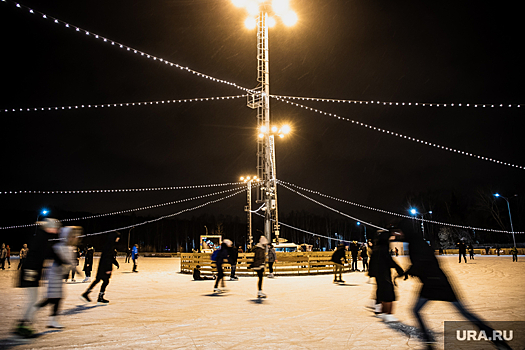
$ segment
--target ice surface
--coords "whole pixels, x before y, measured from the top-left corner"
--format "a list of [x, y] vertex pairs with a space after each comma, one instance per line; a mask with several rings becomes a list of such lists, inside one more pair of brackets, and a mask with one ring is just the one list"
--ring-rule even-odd
[[[21, 314], [25, 300], [25, 290], [13, 287], [18, 261], [12, 260], [10, 270], [0, 271], [0, 348], [29, 349], [309, 349], [418, 349], [423, 347], [417, 336], [416, 321], [411, 311], [418, 285], [417, 280], [398, 281], [398, 300], [395, 306], [395, 313], [402, 323], [388, 326], [364, 308], [375, 289], [363, 272], [344, 273], [345, 285], [333, 285], [331, 275], [265, 278], [263, 287], [268, 299], [257, 299], [256, 277], [242, 277], [237, 281], [225, 280], [229, 292], [221, 295], [212, 294], [214, 281], [192, 281], [192, 275], [179, 274], [180, 260], [176, 258], [140, 258], [138, 274], [131, 273], [132, 265], [119, 258], [121, 269], [115, 269], [105, 296], [111, 302], [106, 306], [97, 306], [95, 302], [84, 304], [77, 298], [87, 287], [87, 283], [65, 284], [66, 297], [62, 305], [60, 320], [67, 328], [60, 331], [52, 331], [45, 328], [50, 310], [49, 306], [37, 313], [35, 327], [40, 333], [39, 338], [23, 342], [13, 337], [10, 332]], [[490, 321], [507, 321], [522, 320], [525, 313], [525, 257], [521, 255], [519, 263], [513, 263], [510, 256], [478, 256], [467, 263], [458, 264], [456, 255], [439, 257], [467, 307], [484, 319]], [[443, 348], [443, 320], [463, 320], [447, 302], [431, 302], [422, 310], [428, 325], [440, 342], [437, 348]], [[402, 256], [398, 261], [405, 267], [409, 260]], [[98, 285], [90, 295], [96, 300]], [[46, 290], [43, 286], [40, 291], [42, 298]]]

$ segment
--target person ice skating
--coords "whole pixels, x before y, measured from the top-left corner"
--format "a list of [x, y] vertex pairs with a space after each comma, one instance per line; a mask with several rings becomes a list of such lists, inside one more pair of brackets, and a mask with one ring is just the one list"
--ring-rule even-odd
[[[79, 266], [80, 258], [81, 255], [80, 250], [79, 248], [75, 246], [76, 247], [71, 247], [73, 260], [73, 266], [70, 270], [71, 276], [71, 282], [76, 282], [75, 277], [75, 276], [77, 272], [77, 266]], [[67, 281], [67, 277], [69, 277], [69, 272], [68, 275], [66, 277], [66, 283]]]
[[110, 302], [104, 298], [105, 291], [110, 281], [111, 276], [112, 272], [112, 267], [115, 263], [114, 252], [114, 245], [118, 242], [120, 238], [120, 233], [113, 231], [109, 233], [106, 243], [103, 248], [99, 262], [96, 278], [91, 284], [85, 292], [81, 295], [81, 299], [87, 302], [90, 302], [89, 294], [98, 283], [102, 281], [102, 284], [97, 301], [100, 304], [106, 304]]
[[84, 264], [83, 270], [85, 274], [85, 278], [82, 282], [84, 283], [91, 282], [91, 275], [93, 267], [94, 248], [91, 246], [89, 246], [86, 251], [85, 255]]
[[7, 254], [6, 259], [8, 264], [8, 268], [12, 267], [10, 265], [11, 249], [9, 245], [6, 245]]
[[399, 251], [397, 247], [393, 248], [395, 249], [395, 256], [398, 257], [399, 255]]
[[22, 250], [21, 248], [19, 255], [20, 257], [19, 263], [17, 269], [18, 271], [23, 265], [23, 264], [27, 257], [28, 251], [27, 244], [23, 244]]
[[[217, 272], [217, 276], [216, 281], [214, 287], [214, 293], [226, 292], [224, 278], [223, 264], [228, 258], [228, 248], [233, 244], [229, 239], [225, 239], [221, 244], [221, 246], [216, 250], [216, 254], [214, 262], [216, 266]], [[221, 287], [219, 289], [219, 282]]]
[[368, 271], [369, 267], [368, 266], [368, 250], [367, 245], [365, 242], [361, 247], [361, 254], [363, 269], [363, 271]]
[[468, 248], [469, 254], [469, 260], [474, 259], [474, 249], [472, 245], [473, 244], [469, 244]]
[[[424, 342], [428, 344], [430, 350], [435, 342], [433, 337], [427, 328], [420, 312], [427, 302], [431, 300], [449, 302], [467, 319], [487, 334], [493, 334], [493, 329], [488, 326], [478, 317], [467, 310], [458, 299], [456, 294], [446, 275], [442, 270], [432, 248], [420, 237], [416, 236], [408, 239], [410, 246], [409, 253], [411, 261], [411, 265], [405, 273], [405, 280], [410, 276], [418, 277], [422, 284], [413, 311], [419, 324], [423, 337]], [[500, 349], [510, 349], [510, 347], [503, 341], [492, 341]]]
[[462, 239], [459, 243], [458, 241], [458, 246], [459, 252], [458, 250], [459, 256], [459, 263], [461, 263], [461, 257], [463, 256], [465, 263], [467, 263], [466, 252], [466, 245], [464, 241]]
[[238, 251], [236, 247], [232, 244], [232, 246], [228, 248], [228, 261], [231, 266], [231, 270], [230, 279], [232, 281], [236, 281], [239, 279], [238, 278], [235, 273], [236, 273], [237, 262], [238, 258]]
[[358, 260], [359, 247], [356, 241], [354, 241], [350, 243], [350, 248], [352, 259], [352, 266], [351, 270], [354, 271], [359, 271], [358, 268], [357, 264]]
[[114, 249], [113, 256], [113, 263], [117, 268], [118, 270], [119, 268], [120, 267], [117, 259], [118, 255], [118, 253], [117, 249]]
[[496, 250], [497, 256], [500, 256], [500, 251], [501, 251], [500, 247], [497, 247]]
[[3, 270], [5, 270], [5, 263], [7, 256], [7, 251], [6, 247], [4, 243], [3, 242], [0, 248], [0, 268]]
[[126, 254], [125, 263], [129, 263], [132, 255], [132, 249], [128, 247], [126, 251]]
[[193, 279], [197, 281], [204, 280], [213, 280], [213, 278], [205, 276], [201, 276], [200, 271], [201, 266], [197, 264], [193, 271]]
[[346, 247], [344, 243], [340, 243], [335, 251], [332, 255], [331, 260], [334, 264], [334, 279], [333, 283], [342, 283], [346, 282], [342, 279], [342, 273], [343, 267], [346, 262]]
[[511, 252], [513, 260], [513, 262], [517, 262], [518, 260], [518, 250], [516, 246], [513, 246], [513, 248], [511, 248]]
[[58, 322], [58, 313], [61, 301], [64, 298], [63, 287], [64, 274], [68, 275], [71, 270], [76, 269], [76, 252], [72, 249], [77, 244], [78, 236], [82, 233], [82, 228], [78, 227], [63, 227], [59, 235], [60, 239], [59, 243], [53, 245], [53, 250], [57, 258], [53, 262], [53, 263], [47, 274], [48, 285], [46, 298], [35, 306], [38, 308], [42, 308], [49, 304], [53, 305], [52, 313], [47, 328], [64, 328], [64, 326]]
[[403, 274], [403, 270], [392, 258], [389, 251], [390, 238], [392, 235], [390, 231], [386, 230], [380, 230], [376, 245], [375, 244], [370, 265], [370, 275], [375, 277], [377, 286], [376, 293], [376, 301], [381, 303], [382, 314], [380, 316], [384, 322], [398, 322], [397, 318], [393, 316], [393, 303], [396, 299], [393, 282], [392, 280], [391, 269], [395, 269], [399, 276]]
[[266, 294], [262, 290], [263, 278], [265, 266], [266, 258], [266, 246], [268, 242], [265, 236], [261, 236], [258, 243], [254, 248], [254, 259], [250, 266], [257, 274], [258, 278], [258, 283], [257, 285], [258, 289], [257, 298], [266, 298]]
[[27, 294], [27, 302], [23, 316], [18, 322], [14, 332], [16, 334], [25, 337], [30, 337], [34, 334], [34, 330], [31, 325], [36, 308], [35, 304], [38, 297], [38, 288], [42, 274], [43, 265], [46, 258], [59, 259], [54, 252], [52, 246], [57, 243], [56, 238], [61, 225], [57, 219], [47, 218], [42, 222], [40, 222], [35, 235], [30, 243], [31, 248], [28, 252], [26, 261], [21, 267], [20, 274], [19, 287], [25, 289]]
[[138, 244], [135, 244], [132, 249], [131, 256], [133, 263], [133, 267], [132, 272], [138, 272], [137, 268], [138, 266], [137, 261], [139, 257]]
[[274, 269], [273, 271], [273, 266], [276, 260], [276, 252], [274, 247], [271, 243], [268, 247], [268, 261], [269, 273], [268, 278], [274, 278], [274, 273], [273, 275]]

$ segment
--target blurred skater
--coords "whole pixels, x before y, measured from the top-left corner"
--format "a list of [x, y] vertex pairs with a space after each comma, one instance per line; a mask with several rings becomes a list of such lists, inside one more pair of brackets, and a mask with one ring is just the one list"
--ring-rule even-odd
[[393, 303], [396, 299], [392, 278], [391, 269], [395, 269], [399, 276], [403, 274], [403, 269], [393, 260], [389, 250], [389, 245], [392, 234], [387, 230], [380, 230], [377, 242], [374, 248], [370, 265], [370, 275], [375, 277], [377, 286], [376, 291], [376, 302], [380, 302], [382, 312], [380, 315], [384, 322], [396, 322], [399, 320], [392, 315], [393, 311]]
[[251, 268], [256, 271], [258, 278], [258, 289], [257, 298], [266, 298], [266, 294], [262, 292], [263, 277], [264, 273], [266, 258], [266, 246], [268, 242], [265, 236], [261, 236], [258, 244], [254, 248], [254, 259], [250, 267]]
[[126, 254], [125, 263], [129, 263], [132, 255], [132, 251], [131, 248], [128, 247], [126, 251]]
[[193, 279], [197, 281], [202, 280], [210, 280], [215, 279], [210, 277], [205, 276], [201, 276], [200, 271], [201, 266], [197, 264], [193, 271]]
[[92, 246], [88, 247], [85, 254], [84, 265], [83, 270], [85, 274], [85, 278], [82, 282], [84, 283], [89, 282], [91, 282], [91, 275], [93, 267], [94, 248]]
[[[466, 309], [458, 299], [454, 290], [447, 277], [440, 267], [433, 250], [422, 238], [415, 236], [408, 239], [410, 246], [409, 253], [412, 265], [405, 273], [405, 280], [410, 275], [419, 278], [422, 284], [418, 294], [418, 298], [413, 310], [423, 334], [423, 339], [431, 350], [435, 340], [427, 328], [420, 313], [421, 310], [428, 301], [435, 300], [450, 302], [466, 319], [488, 334], [493, 334], [493, 329], [484, 323], [480, 318], [466, 310]], [[510, 349], [510, 347], [503, 341], [492, 341], [500, 349]]]
[[273, 270], [273, 266], [276, 260], [276, 252], [273, 245], [271, 243], [268, 247], [268, 261], [269, 273], [268, 278], [274, 278]]
[[64, 328], [64, 326], [58, 322], [58, 313], [61, 301], [64, 297], [63, 290], [63, 286], [64, 274], [76, 269], [75, 257], [76, 253], [73, 249], [77, 243], [78, 237], [82, 233], [82, 228], [78, 227], [65, 227], [61, 229], [59, 236], [61, 240], [56, 244], [52, 248], [55, 254], [55, 258], [52, 265], [47, 274], [48, 284], [46, 299], [37, 304], [35, 307], [42, 308], [49, 304], [54, 305], [47, 328]]
[[19, 270], [23, 265], [23, 264], [27, 257], [28, 251], [27, 244], [23, 244], [23, 245], [22, 249], [21, 249], [19, 254], [20, 258], [17, 270]]
[[518, 260], [518, 250], [516, 246], [513, 246], [512, 250], [511, 248], [511, 253], [513, 258], [513, 262], [517, 262]]
[[38, 288], [42, 274], [44, 259], [49, 258], [58, 259], [52, 248], [53, 245], [57, 243], [56, 238], [61, 225], [60, 221], [51, 218], [47, 218], [39, 224], [30, 245], [32, 249], [28, 251], [27, 258], [21, 267], [20, 274], [19, 288], [25, 288], [27, 295], [27, 303], [22, 318], [18, 323], [14, 331], [15, 334], [25, 337], [30, 337], [34, 334], [34, 330], [31, 325], [36, 309], [36, 304], [38, 296]]
[[473, 244], [469, 244], [468, 248], [469, 252], [469, 260], [474, 259], [474, 249], [472, 245]]
[[66, 277], [66, 283], [70, 273], [71, 275], [71, 282], [76, 282], [75, 277], [75, 276], [77, 272], [77, 268], [79, 265], [81, 253], [80, 254], [80, 249], [76, 246], [71, 246], [73, 261], [72, 267], [71, 268]]
[[346, 247], [344, 243], [340, 243], [335, 251], [332, 255], [331, 260], [334, 264], [334, 279], [333, 283], [342, 283], [346, 282], [342, 279], [342, 273], [343, 267], [346, 262]]
[[[228, 248], [233, 244], [229, 239], [225, 239], [221, 244], [221, 246], [214, 252], [216, 256], [214, 261], [216, 266], [217, 272], [217, 276], [216, 281], [214, 287], [214, 293], [226, 292], [224, 278], [224, 273], [222, 265], [228, 258]], [[219, 288], [219, 282], [221, 287], [222, 289]]]
[[120, 267], [117, 259], [118, 255], [118, 253], [117, 249], [114, 249], [113, 256], [113, 263], [117, 268], [118, 270], [119, 268]]
[[232, 246], [228, 247], [228, 262], [229, 262], [231, 266], [231, 270], [230, 281], [238, 281], [238, 278], [235, 273], [236, 273], [237, 262], [238, 258], [238, 250], [232, 243]]
[[118, 242], [120, 238], [120, 233], [113, 231], [109, 233], [105, 246], [103, 248], [98, 267], [96, 278], [84, 293], [81, 295], [81, 299], [87, 302], [90, 302], [89, 294], [98, 283], [102, 281], [102, 283], [97, 302], [101, 304], [106, 304], [110, 302], [104, 298], [105, 291], [110, 281], [111, 276], [112, 272], [112, 267], [115, 263], [114, 252], [114, 245]]
[[6, 245], [6, 249], [7, 253], [6, 259], [8, 264], [8, 268], [12, 267], [10, 265], [11, 249], [9, 245]]
[[3, 270], [5, 270], [5, 263], [7, 256], [7, 251], [6, 247], [4, 243], [3, 242], [0, 248], [0, 268]]
[[368, 251], [367, 244], [365, 243], [363, 243], [361, 249], [361, 254], [363, 269], [363, 271], [367, 271], [369, 270], [368, 261]]
[[459, 243], [458, 241], [458, 246], [459, 252], [458, 250], [459, 256], [459, 263], [461, 263], [461, 257], [463, 256], [465, 263], [467, 263], [466, 252], [466, 245], [464, 241], [462, 239]]
[[139, 257], [138, 244], [135, 244], [132, 249], [131, 256], [133, 263], [133, 268], [132, 272], [138, 272], [137, 268], [138, 266], [137, 261]]
[[359, 247], [356, 241], [354, 241], [350, 243], [350, 248], [352, 259], [351, 271], [359, 271], [358, 268], [357, 264], [358, 260]]

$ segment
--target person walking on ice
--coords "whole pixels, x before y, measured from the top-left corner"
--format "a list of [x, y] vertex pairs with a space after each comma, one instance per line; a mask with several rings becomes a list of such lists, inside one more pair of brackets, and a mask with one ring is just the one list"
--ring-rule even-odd
[[93, 265], [94, 248], [91, 246], [87, 248], [85, 255], [84, 265], [83, 270], [85, 274], [85, 278], [82, 282], [84, 283], [91, 282], [91, 276]]
[[137, 267], [137, 262], [139, 255], [138, 248], [138, 244], [135, 244], [132, 249], [131, 253], [131, 257], [133, 262], [133, 268], [132, 272], [138, 272]]
[[346, 262], [346, 246], [342, 243], [340, 243], [335, 251], [332, 255], [331, 260], [334, 264], [334, 279], [333, 283], [343, 283], [346, 282], [342, 280], [342, 273], [343, 267]]
[[258, 278], [258, 283], [257, 285], [258, 289], [257, 298], [267, 298], [266, 294], [262, 290], [263, 278], [265, 266], [266, 258], [266, 245], [269, 243], [265, 236], [261, 236], [258, 244], [254, 248], [254, 259], [250, 267], [251, 268], [256, 271]]
[[274, 269], [273, 271], [273, 266], [276, 261], [276, 252], [273, 245], [271, 244], [269, 244], [268, 249], [268, 261], [269, 273], [268, 278], [274, 278], [274, 273], [273, 275]]
[[[221, 244], [220, 248], [217, 249], [212, 255], [212, 261], [214, 261], [216, 265], [217, 273], [217, 278], [215, 283], [213, 293], [221, 293], [226, 292], [224, 278], [224, 273], [222, 265], [228, 258], [228, 248], [232, 246], [232, 241], [225, 239]], [[220, 282], [221, 288], [218, 287]]]
[[91, 302], [89, 295], [90, 293], [97, 284], [102, 281], [103, 282], [100, 290], [97, 302], [101, 304], [106, 304], [110, 302], [104, 298], [105, 290], [109, 283], [111, 277], [113, 264], [116, 262], [114, 258], [114, 245], [118, 242], [120, 238], [120, 233], [113, 231], [109, 233], [105, 246], [102, 251], [98, 267], [96, 279], [81, 296], [81, 300], [87, 302]]
[[513, 246], [512, 250], [511, 248], [511, 253], [513, 258], [513, 262], [517, 262], [518, 260], [518, 250], [516, 246]]
[[467, 248], [465, 243], [462, 238], [460, 242], [458, 242], [459, 264], [460, 262], [461, 264], [461, 257], [463, 256], [465, 263], [467, 263], [466, 252], [466, 250]]

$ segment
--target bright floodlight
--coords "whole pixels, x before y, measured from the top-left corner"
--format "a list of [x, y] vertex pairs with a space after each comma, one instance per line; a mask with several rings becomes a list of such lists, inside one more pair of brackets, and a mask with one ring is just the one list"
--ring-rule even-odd
[[232, 3], [237, 7], [244, 7], [246, 2], [245, 0], [232, 0]]
[[417, 214], [417, 210], [413, 208], [412, 209], [411, 208], [409, 212], [413, 215], [416, 215]]
[[275, 13], [280, 14], [278, 15], [284, 14], [289, 11], [289, 1], [287, 0], [273, 0], [272, 3], [272, 7]]
[[264, 134], [262, 133], [261, 133], [257, 136], [260, 138], [264, 138]]
[[281, 132], [284, 134], [288, 134], [291, 130], [290, 126], [288, 125], [284, 125], [283, 127], [282, 125]]
[[431, 214], [434, 212], [430, 211], [427, 213]]
[[276, 126], [272, 126], [271, 129], [272, 132], [274, 133], [278, 131], [278, 128]]
[[42, 215], [44, 215], [48, 214], [49, 211], [45, 209], [44, 208], [41, 212]]
[[280, 17], [282, 17], [282, 19], [283, 23], [287, 26], [292, 26], [296, 24], [298, 20], [298, 18], [295, 12], [291, 11], [290, 11]]
[[360, 225], [362, 224], [358, 221], [358, 222], [355, 224], [359, 226]]
[[240, 180], [243, 181], [244, 179], [243, 175], [242, 177], [241, 175]]
[[244, 23], [246, 28], [249, 29], [253, 29], [257, 26], [257, 22], [255, 18], [251, 17], [247, 17]]
[[267, 131], [267, 130], [266, 126], [262, 125], [264, 126], [261, 126], [260, 130], [262, 133], [266, 133]]
[[500, 197], [500, 194], [499, 193], [495, 193], [494, 196], [496, 197]]
[[267, 23], [268, 27], [272, 28], [276, 25], [276, 21], [274, 17], [268, 17], [268, 19]]
[[255, 0], [247, 0], [245, 3], [245, 7], [248, 13], [253, 16], [257, 16], [259, 13], [259, 3]]

